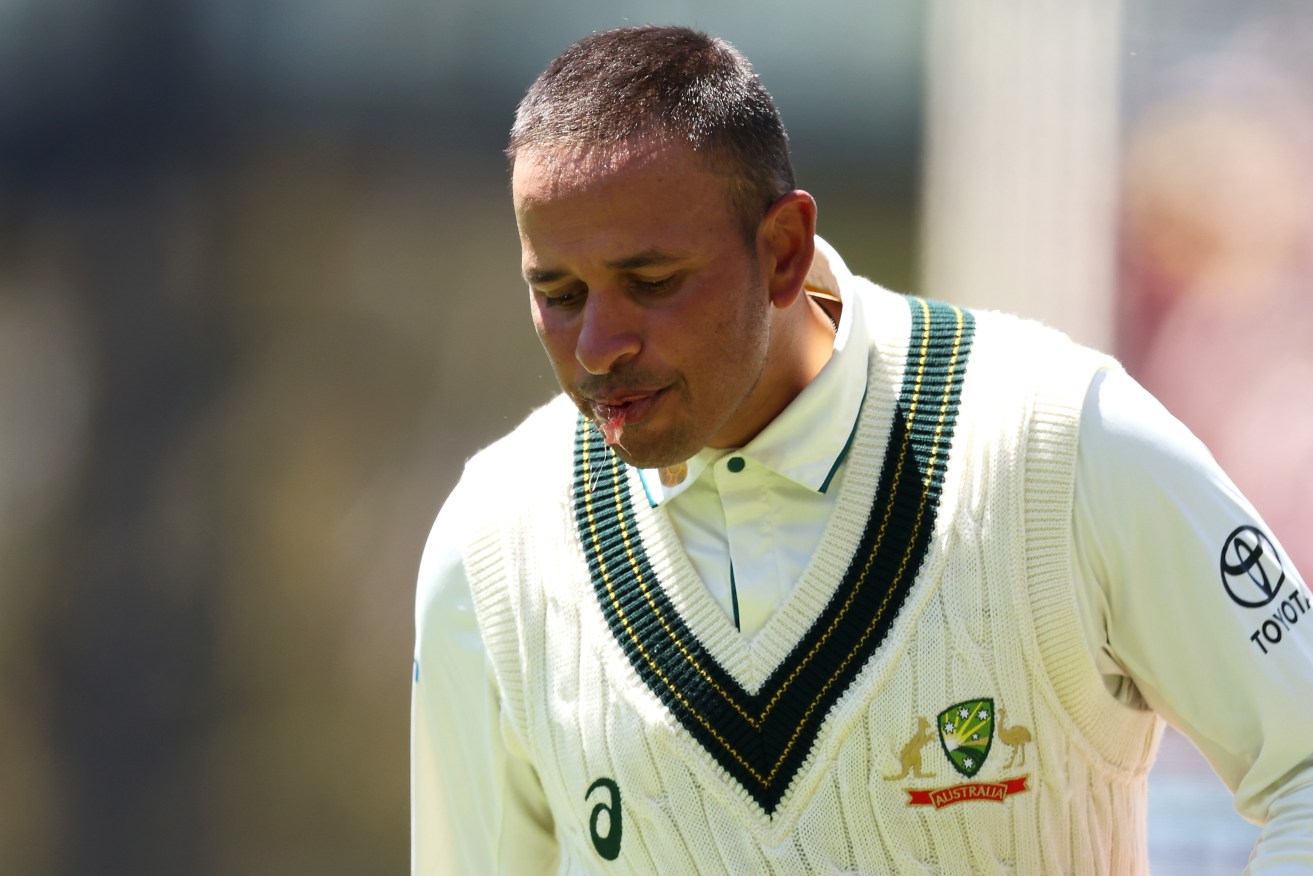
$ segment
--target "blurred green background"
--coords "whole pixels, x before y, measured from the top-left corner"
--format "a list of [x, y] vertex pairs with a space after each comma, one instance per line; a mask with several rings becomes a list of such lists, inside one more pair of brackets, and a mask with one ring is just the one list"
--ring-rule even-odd
[[[822, 2], [575, 2], [567, 9], [501, 0], [0, 0], [0, 874], [403, 874], [408, 862], [407, 746], [415, 571], [429, 524], [467, 457], [552, 394], [554, 384], [529, 323], [501, 150], [519, 95], [552, 55], [589, 30], [650, 21], [686, 23], [728, 37], [754, 62], [789, 126], [800, 184], [820, 201], [820, 229], [857, 271], [901, 291], [920, 288], [927, 37], [932, 6], [909, 0]], [[1261, 27], [1275, 39], [1306, 20], [1302, 5], [1155, 2], [1121, 16], [1119, 114], [1131, 123], [1180, 82], [1183, 65]], [[1308, 58], [1288, 51], [1280, 75], [1308, 90]], [[1309, 533], [1277, 531], [1289, 544]]]

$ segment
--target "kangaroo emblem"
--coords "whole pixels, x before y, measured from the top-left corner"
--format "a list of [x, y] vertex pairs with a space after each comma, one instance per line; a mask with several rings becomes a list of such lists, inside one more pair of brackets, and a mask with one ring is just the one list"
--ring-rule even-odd
[[900, 749], [899, 758], [902, 774], [882, 777], [887, 781], [898, 781], [904, 779], [910, 774], [915, 778], [933, 778], [934, 774], [924, 772], [922, 768], [922, 749], [930, 742], [935, 739], [935, 733], [929, 720], [921, 716], [918, 720], [917, 731], [907, 743]]

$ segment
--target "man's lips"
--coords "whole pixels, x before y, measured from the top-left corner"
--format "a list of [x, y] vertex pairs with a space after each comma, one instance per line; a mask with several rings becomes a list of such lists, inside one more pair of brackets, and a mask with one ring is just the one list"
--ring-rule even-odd
[[603, 419], [608, 419], [624, 415], [629, 422], [636, 421], [639, 410], [646, 407], [664, 392], [663, 388], [654, 390], [588, 398], [588, 403], [597, 417]]
[[608, 420], [625, 417], [630, 409], [643, 402], [646, 396], [639, 396], [622, 401], [606, 402], [595, 401], [591, 402], [595, 416], [599, 419]]
[[625, 426], [639, 422], [647, 416], [655, 404], [664, 393], [665, 389], [661, 389], [637, 393], [628, 393], [587, 400], [594, 417], [602, 427], [609, 443], [619, 443], [622, 431]]

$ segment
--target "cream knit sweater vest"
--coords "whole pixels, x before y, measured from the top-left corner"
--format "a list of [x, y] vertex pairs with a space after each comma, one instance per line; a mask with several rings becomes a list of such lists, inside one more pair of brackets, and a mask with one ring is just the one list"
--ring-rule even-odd
[[561, 398], [470, 462], [466, 477], [506, 497], [497, 519], [473, 521], [465, 558], [479, 619], [502, 699], [502, 731], [511, 749], [532, 761], [554, 815], [562, 874], [1081, 873], [1131, 874], [1146, 871], [1145, 781], [1161, 725], [1151, 714], [1124, 708], [1108, 695], [1087, 653], [1071, 588], [1071, 513], [1078, 416], [1092, 374], [1116, 364], [1032, 323], [896, 297], [869, 287], [872, 337], [868, 389], [832, 520], [811, 564], [789, 599], [755, 638], [744, 639], [697, 579], [663, 512], [649, 507], [635, 473], [617, 461]]

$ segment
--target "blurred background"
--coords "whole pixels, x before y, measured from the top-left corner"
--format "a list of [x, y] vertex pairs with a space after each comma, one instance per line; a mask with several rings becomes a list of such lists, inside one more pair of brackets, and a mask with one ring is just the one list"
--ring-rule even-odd
[[[1313, 403], [1313, 214], [1313, 8], [1298, 0], [1117, 2], [1010, 0], [983, 13], [968, 0], [784, 3], [773, 0], [579, 0], [567, 11], [504, 0], [0, 0], [0, 874], [404, 874], [408, 863], [407, 744], [414, 574], [429, 524], [468, 456], [551, 395], [554, 385], [529, 323], [501, 150], [518, 96], [554, 54], [588, 30], [651, 21], [687, 23], [726, 36], [753, 60], [789, 126], [800, 183], [820, 200], [820, 229], [856, 270], [891, 288], [1022, 311], [1113, 351], [1212, 447], [1303, 570], [1313, 569]], [[1238, 873], [1254, 836], [1193, 748], [1170, 736], [1153, 779], [1151, 822], [1155, 873]]]

